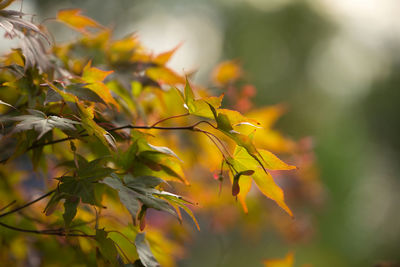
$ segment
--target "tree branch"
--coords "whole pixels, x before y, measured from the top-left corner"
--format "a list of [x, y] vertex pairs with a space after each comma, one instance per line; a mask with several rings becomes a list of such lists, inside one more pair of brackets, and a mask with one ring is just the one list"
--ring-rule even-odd
[[[138, 129], [149, 130], [153, 129], [160, 130], [183, 130], [198, 131], [195, 127], [202, 123], [205, 123], [209, 125], [215, 129], [218, 129], [214, 125], [207, 121], [203, 120], [201, 121], [195, 123], [195, 124], [187, 126], [163, 127], [151, 125], [149, 126], [126, 125], [113, 128], [109, 129], [106, 130], [112, 132], [119, 130], [126, 129]], [[47, 142], [34, 144], [29, 147], [28, 147], [26, 151], [29, 151], [35, 148], [54, 144], [67, 141], [69, 140], [73, 140], [82, 137], [86, 137], [90, 135], [86, 134], [81, 134], [78, 136], [72, 136]], [[5, 158], [7, 159], [0, 160], [0, 164], [3, 163], [7, 162], [9, 158]], [[182, 115], [177, 115], [180, 116], [184, 116]]]

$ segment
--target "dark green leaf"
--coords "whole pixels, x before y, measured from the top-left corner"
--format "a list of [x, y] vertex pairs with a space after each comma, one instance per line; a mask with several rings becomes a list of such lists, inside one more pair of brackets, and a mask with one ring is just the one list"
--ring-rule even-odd
[[66, 228], [68, 228], [70, 225], [77, 212], [77, 207], [79, 203], [79, 198], [78, 198], [74, 196], [67, 197], [64, 203], [64, 212], [63, 216]]
[[94, 186], [94, 182], [90, 179], [80, 179], [77, 177], [65, 176], [59, 179], [63, 182], [58, 186], [60, 191], [72, 196], [75, 196], [80, 197], [82, 202], [94, 205], [98, 204], [95, 197]]

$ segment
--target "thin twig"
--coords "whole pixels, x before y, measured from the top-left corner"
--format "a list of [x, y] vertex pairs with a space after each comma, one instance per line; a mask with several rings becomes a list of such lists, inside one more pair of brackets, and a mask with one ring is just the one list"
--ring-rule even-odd
[[16, 231], [28, 233], [45, 235], [49, 235], [66, 236], [85, 237], [89, 237], [94, 238], [95, 236], [96, 235], [82, 234], [73, 234], [62, 232], [53, 232], [52, 229], [42, 230], [37, 230], [25, 229], [9, 225], [2, 222], [0, 222], [0, 226]]
[[176, 115], [165, 118], [158, 121], [151, 125], [150, 127], [153, 127], [165, 121], [172, 119], [186, 116], [190, 115], [189, 113], [185, 113], [185, 114]]
[[0, 218], [1, 218], [10, 214], [14, 213], [27, 207], [45, 198], [55, 192], [55, 190], [51, 190], [51, 191], [34, 200], [29, 202], [22, 206], [16, 208], [10, 211], [6, 212], [2, 214], [0, 214]]
[[16, 200], [14, 200], [2, 208], [1, 207], [0, 211], [2, 211], [6, 209], [15, 203], [16, 203]]

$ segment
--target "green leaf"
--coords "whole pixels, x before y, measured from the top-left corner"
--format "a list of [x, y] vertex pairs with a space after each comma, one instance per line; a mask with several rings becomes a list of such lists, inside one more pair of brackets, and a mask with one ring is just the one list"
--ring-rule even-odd
[[188, 110], [190, 114], [206, 118], [214, 118], [212, 111], [210, 111], [209, 105], [210, 105], [215, 109], [220, 108], [223, 97], [223, 94], [219, 97], [206, 97], [201, 99], [195, 100], [193, 91], [187, 78], [186, 79], [186, 83], [184, 91], [184, 103], [185, 101], [184, 107]]
[[114, 189], [118, 191], [119, 198], [123, 205], [127, 208], [131, 215], [134, 222], [135, 222], [136, 218], [136, 216], [140, 208], [140, 204], [138, 200], [138, 198], [139, 194], [136, 192], [124, 186], [118, 176], [114, 175], [111, 176], [113, 177], [108, 177], [103, 180], [102, 183], [103, 183]]
[[69, 195], [74, 196], [80, 197], [82, 202], [94, 205], [98, 205], [95, 195], [94, 189], [95, 189], [93, 180], [91, 179], [81, 179], [78, 177], [65, 176], [58, 179], [62, 182], [61, 183], [59, 187], [60, 192], [63, 192]]
[[47, 216], [51, 215], [56, 209], [58, 204], [62, 199], [66, 197], [66, 195], [65, 193], [55, 192], [50, 199], [46, 206], [44, 210], [44, 212], [46, 215]]
[[65, 91], [70, 93], [78, 97], [79, 99], [88, 101], [102, 103], [102, 104], [106, 104], [102, 98], [95, 92], [86, 87], [86, 84], [70, 84], [72, 85], [68, 85], [65, 89]]
[[107, 260], [112, 264], [116, 266], [118, 265], [117, 259], [118, 253], [117, 249], [112, 239], [108, 238], [107, 236], [107, 232], [102, 229], [97, 229], [95, 238], [97, 242], [100, 252], [106, 260]]
[[160, 178], [152, 176], [141, 176], [135, 177], [129, 176], [125, 176], [124, 180], [126, 185], [127, 186], [133, 188], [138, 188], [142, 187], [149, 188], [153, 188], [159, 185], [160, 183], [165, 182], [165, 181]]
[[93, 107], [86, 108], [81, 104], [77, 102], [76, 101], [76, 105], [77, 105], [80, 112], [81, 118], [81, 123], [83, 128], [87, 131], [89, 135], [93, 135], [97, 137], [105, 146], [112, 149], [112, 150], [116, 150], [116, 142], [112, 135], [105, 130], [101, 127], [93, 120], [94, 116], [94, 112]]
[[173, 202], [170, 204], [174, 206], [176, 205], [181, 208], [191, 217], [197, 228], [200, 232], [200, 227], [193, 213], [185, 204], [193, 204], [183, 199], [181, 196], [173, 194], [166, 192], [161, 192], [159, 195], [164, 198], [170, 202]]
[[160, 266], [160, 265], [155, 258], [150, 249], [150, 248], [145, 239], [145, 234], [143, 233], [138, 233], [136, 236], [135, 243], [140, 260], [145, 267], [156, 267]]
[[166, 154], [170, 156], [172, 156], [181, 161], [182, 161], [172, 150], [167, 147], [165, 147], [155, 146], [148, 143], [148, 146], [153, 150], [161, 153]]

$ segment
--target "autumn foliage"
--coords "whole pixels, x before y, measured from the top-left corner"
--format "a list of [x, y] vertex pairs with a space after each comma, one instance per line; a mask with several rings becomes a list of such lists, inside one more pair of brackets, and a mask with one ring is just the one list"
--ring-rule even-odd
[[[6, 9], [8, 1], [2, 1], [7, 3], [0, 6], [0, 27], [5, 31], [4, 38], [18, 39], [21, 45], [3, 56], [0, 63], [1, 132], [0, 235], [2, 250], [0, 257], [1, 263], [25, 262], [33, 255], [44, 265], [82, 264], [102, 266], [174, 266], [177, 259], [183, 257], [186, 238], [174, 233], [177, 224], [188, 237], [191, 231], [201, 230], [194, 214], [230, 206], [236, 211], [228, 217], [222, 213], [214, 218], [219, 230], [227, 227], [242, 213], [251, 213], [247, 198], [261, 200], [258, 195], [263, 195], [277, 203], [276, 207], [269, 207], [272, 221], [279, 221], [275, 227], [289, 238], [296, 238], [296, 233], [290, 232], [291, 218], [297, 212], [288, 205], [280, 185], [285, 185], [285, 172], [295, 183], [289, 190], [298, 199], [314, 197], [302, 195], [301, 187], [313, 188], [316, 197], [320, 190], [312, 158], [311, 143], [306, 140], [295, 142], [273, 129], [274, 122], [286, 111], [282, 105], [253, 109], [252, 99], [257, 92], [252, 85], [244, 84], [245, 76], [238, 61], [227, 61], [216, 67], [212, 75], [214, 86], [219, 89], [210, 90], [192, 83], [190, 73], [177, 73], [167, 66], [176, 49], [156, 55], [142, 46], [137, 35], [130, 35], [122, 39], [115, 40], [110, 29], [83, 15], [80, 10], [62, 10], [57, 14], [56, 23], [62, 23], [80, 33], [80, 37], [71, 43], [55, 44], [43, 24], [37, 26], [21, 12]], [[267, 207], [261, 205], [253, 211], [262, 213]], [[181, 222], [194, 226], [185, 231]], [[283, 161], [274, 154], [280, 154], [287, 160]], [[236, 201], [241, 205], [243, 212], [235, 206]], [[64, 263], [55, 251], [63, 254]]]

